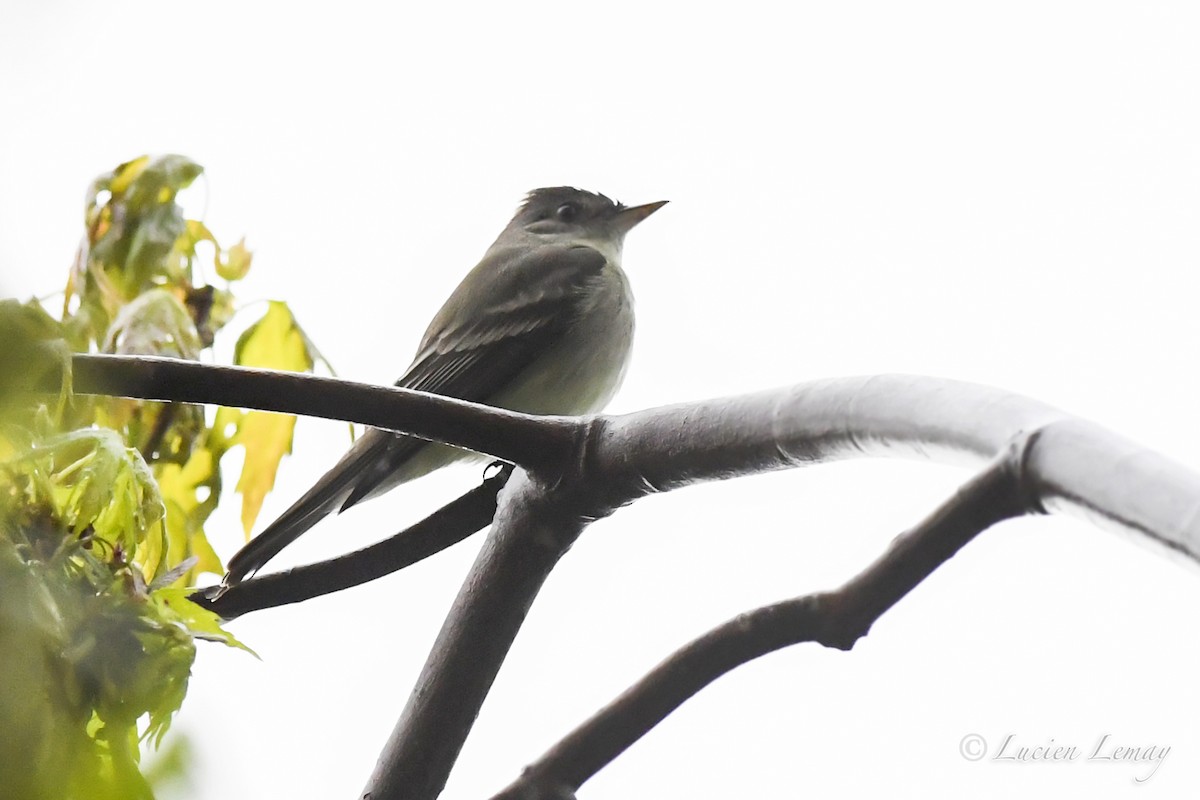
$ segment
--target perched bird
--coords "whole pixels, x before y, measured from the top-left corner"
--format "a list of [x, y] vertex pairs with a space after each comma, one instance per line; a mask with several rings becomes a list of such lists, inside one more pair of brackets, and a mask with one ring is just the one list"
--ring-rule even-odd
[[[513, 218], [476, 266], [457, 287], [430, 323], [411, 365], [395, 385], [534, 414], [580, 415], [601, 411], [619, 387], [629, 359], [634, 325], [633, 298], [620, 262], [624, 237], [633, 227], [664, 205], [665, 201], [627, 207], [603, 195], [568, 187], [532, 190]], [[472, 454], [465, 451], [384, 430], [370, 428], [322, 478], [302, 497], [230, 560], [223, 585], [234, 585], [258, 569], [324, 517]]]

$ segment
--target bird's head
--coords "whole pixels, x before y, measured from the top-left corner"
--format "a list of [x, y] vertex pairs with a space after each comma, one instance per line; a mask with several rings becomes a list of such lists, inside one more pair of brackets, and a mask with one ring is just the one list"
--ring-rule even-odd
[[548, 237], [559, 237], [582, 242], [597, 241], [610, 241], [618, 247], [627, 232], [667, 202], [661, 201], [632, 207], [616, 202], [604, 195], [570, 187], [547, 187], [529, 192], [509, 227], [518, 227], [531, 234]]

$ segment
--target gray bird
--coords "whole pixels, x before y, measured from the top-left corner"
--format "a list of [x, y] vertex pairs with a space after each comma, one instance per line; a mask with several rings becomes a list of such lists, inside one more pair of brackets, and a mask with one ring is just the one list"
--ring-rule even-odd
[[[599, 412], [618, 390], [628, 364], [634, 325], [633, 298], [620, 262], [624, 237], [633, 227], [664, 205], [665, 201], [627, 207], [603, 195], [568, 187], [532, 190], [509, 223], [478, 264], [456, 288], [429, 325], [412, 363], [395, 385], [534, 414], [579, 415]], [[223, 585], [234, 585], [258, 569], [324, 517], [473, 454], [465, 451], [378, 429], [369, 429], [308, 492], [230, 560]]]

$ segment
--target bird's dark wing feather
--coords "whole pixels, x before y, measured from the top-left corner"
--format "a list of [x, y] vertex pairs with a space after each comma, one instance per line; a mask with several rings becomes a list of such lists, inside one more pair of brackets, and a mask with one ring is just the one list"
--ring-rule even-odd
[[[445, 303], [426, 332], [413, 363], [395, 385], [485, 403], [498, 387], [507, 386], [575, 321], [583, 287], [598, 275], [606, 262], [603, 255], [589, 247], [546, 247], [491, 251]], [[229, 561], [225, 582], [231, 585], [257, 569], [329, 513], [345, 509], [369, 496], [426, 443], [416, 438], [372, 428], [300, 499]], [[462, 287], [469, 283], [477, 283], [468, 296]]]
[[[463, 283], [481, 281], [484, 291], [473, 291], [469, 297], [456, 291], [433, 320], [409, 369], [395, 385], [476, 402], [486, 402], [498, 387], [507, 386], [574, 322], [581, 289], [602, 270], [606, 259], [597, 251], [586, 247], [545, 247], [532, 250], [525, 248], [497, 252], [483, 261]], [[371, 495], [380, 484], [426, 443], [411, 437], [380, 431], [383, 452], [373, 456], [369, 465], [359, 469], [353, 488], [341, 504], [341, 511]]]

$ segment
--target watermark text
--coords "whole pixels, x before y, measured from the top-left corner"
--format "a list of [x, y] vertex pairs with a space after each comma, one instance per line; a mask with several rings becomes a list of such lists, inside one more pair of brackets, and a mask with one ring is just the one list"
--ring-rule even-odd
[[979, 762], [984, 760], [1000, 763], [1124, 763], [1138, 768], [1132, 779], [1136, 783], [1145, 783], [1151, 779], [1171, 752], [1171, 746], [1154, 743], [1127, 743], [1109, 733], [1102, 734], [1086, 744], [1057, 741], [1053, 738], [1032, 741], [1012, 732], [994, 738], [991, 746], [983, 735], [971, 733], [963, 737], [959, 744], [959, 753], [965, 760]]

